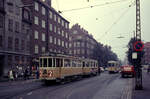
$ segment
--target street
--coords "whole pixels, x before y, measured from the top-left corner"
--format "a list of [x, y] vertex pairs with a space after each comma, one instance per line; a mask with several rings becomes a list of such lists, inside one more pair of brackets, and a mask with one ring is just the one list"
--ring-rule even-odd
[[131, 78], [121, 78], [120, 74], [108, 74], [106, 71], [99, 76], [92, 77], [88, 78], [85, 78], [81, 80], [67, 83], [63, 84], [55, 84], [47, 86], [43, 85], [43, 83], [39, 81], [26, 83], [18, 85], [5, 85], [0, 86], [0, 95], [1, 99], [131, 99], [132, 95], [132, 85], [133, 79]]

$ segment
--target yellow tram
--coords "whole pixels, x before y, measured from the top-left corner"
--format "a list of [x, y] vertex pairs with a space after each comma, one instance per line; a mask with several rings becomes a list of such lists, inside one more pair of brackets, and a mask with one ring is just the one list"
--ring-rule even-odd
[[60, 81], [65, 79], [69, 77], [71, 77], [69, 78], [81, 76], [88, 75], [96, 75], [98, 72], [98, 65], [97, 60], [87, 59], [85, 59], [77, 57], [70, 56], [64, 55], [55, 55], [51, 56], [43, 56], [39, 57], [39, 65], [40, 79], [46, 81], [52, 80], [56, 80]]
[[112, 61], [108, 61], [108, 72], [111, 73], [118, 73], [119, 71], [119, 65], [118, 61], [116, 61], [110, 60]]

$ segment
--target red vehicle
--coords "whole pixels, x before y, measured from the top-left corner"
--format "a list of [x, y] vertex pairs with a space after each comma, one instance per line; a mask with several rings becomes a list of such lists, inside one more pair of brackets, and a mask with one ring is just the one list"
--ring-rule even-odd
[[130, 74], [133, 78], [135, 75], [134, 67], [130, 65], [125, 65], [127, 66], [122, 66], [121, 69], [121, 73], [122, 77], [129, 76]]

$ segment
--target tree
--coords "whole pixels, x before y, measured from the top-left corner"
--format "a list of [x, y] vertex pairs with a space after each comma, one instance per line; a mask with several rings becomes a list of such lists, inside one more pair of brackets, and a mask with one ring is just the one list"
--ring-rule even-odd
[[107, 66], [107, 62], [110, 60], [114, 60], [117, 61], [118, 59], [117, 55], [113, 52], [111, 51], [111, 47], [106, 45], [105, 46], [100, 43], [97, 43], [94, 49], [93, 57], [98, 60], [99, 67], [100, 66]]

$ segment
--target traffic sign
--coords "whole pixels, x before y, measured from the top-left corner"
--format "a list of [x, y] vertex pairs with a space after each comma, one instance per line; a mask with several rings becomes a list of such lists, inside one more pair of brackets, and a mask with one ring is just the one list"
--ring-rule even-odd
[[137, 51], [142, 51], [144, 46], [143, 42], [140, 41], [136, 41], [134, 44], [134, 50]]

